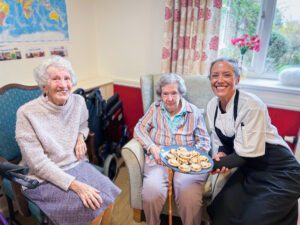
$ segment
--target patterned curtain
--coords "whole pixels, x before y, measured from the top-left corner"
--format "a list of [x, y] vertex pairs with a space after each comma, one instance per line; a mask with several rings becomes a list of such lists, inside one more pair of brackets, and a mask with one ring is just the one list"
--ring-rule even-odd
[[219, 38], [219, 34], [221, 15], [222, 0], [166, 0], [165, 14], [164, 37], [162, 61], [162, 73], [174, 72], [180, 74], [199, 74], [204, 75], [208, 74], [210, 62], [214, 60], [217, 56]]

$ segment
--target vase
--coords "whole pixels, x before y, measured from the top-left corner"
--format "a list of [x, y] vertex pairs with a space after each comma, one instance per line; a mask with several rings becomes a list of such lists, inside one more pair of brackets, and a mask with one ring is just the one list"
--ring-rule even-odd
[[247, 75], [248, 71], [247, 67], [244, 65], [243, 66], [243, 62], [244, 54], [241, 54], [239, 62], [239, 69], [240, 77], [241, 79], [245, 79]]
[[248, 72], [248, 68], [246, 66], [242, 66], [241, 68], [240, 66], [240, 79], [246, 79]]

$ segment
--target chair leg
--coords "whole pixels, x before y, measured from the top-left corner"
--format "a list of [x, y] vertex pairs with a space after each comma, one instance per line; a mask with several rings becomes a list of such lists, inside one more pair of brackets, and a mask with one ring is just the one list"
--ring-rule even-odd
[[111, 222], [113, 207], [114, 205], [112, 204], [108, 206], [105, 210], [105, 211], [98, 215], [89, 225], [109, 225]]
[[102, 218], [101, 225], [109, 225], [111, 222], [113, 209], [114, 205], [112, 204], [108, 206], [106, 210], [105, 210]]
[[9, 213], [9, 220], [10, 224], [22, 225], [16, 220], [15, 215], [15, 214], [12, 200], [7, 196], [6, 197], [7, 202]]
[[100, 214], [88, 225], [100, 225], [101, 224], [104, 212]]
[[140, 223], [142, 222], [142, 210], [140, 209], [133, 209], [133, 218], [135, 222]]

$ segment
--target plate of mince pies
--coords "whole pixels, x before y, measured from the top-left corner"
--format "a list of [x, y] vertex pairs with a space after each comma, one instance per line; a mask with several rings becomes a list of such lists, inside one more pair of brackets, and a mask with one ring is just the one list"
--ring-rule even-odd
[[178, 172], [192, 174], [197, 174], [206, 173], [212, 170], [213, 166], [213, 161], [211, 157], [205, 152], [195, 148], [196, 147], [181, 146], [173, 145], [171, 146], [167, 146], [161, 147], [160, 156], [165, 165], [169, 167], [173, 170]]

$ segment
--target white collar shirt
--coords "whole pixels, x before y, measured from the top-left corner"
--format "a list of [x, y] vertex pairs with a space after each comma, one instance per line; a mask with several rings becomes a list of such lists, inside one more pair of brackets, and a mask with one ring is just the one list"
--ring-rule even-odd
[[[289, 148], [286, 143], [279, 135], [276, 128], [271, 124], [271, 120], [268, 113], [267, 106], [256, 96], [246, 92], [239, 90], [238, 111], [236, 121], [234, 122], [233, 110], [234, 106], [234, 95], [226, 106], [226, 113], [222, 114], [218, 106], [218, 113], [216, 121], [216, 127], [220, 129], [224, 135], [230, 137], [235, 135], [234, 144], [234, 150], [238, 155], [246, 157], [257, 157], [265, 154], [265, 145], [266, 143], [282, 145]], [[214, 117], [216, 108], [219, 103], [219, 99], [215, 97], [208, 103], [207, 110], [207, 115], [209, 127], [212, 132], [214, 144], [220, 147], [222, 144], [215, 132], [214, 123]]]

